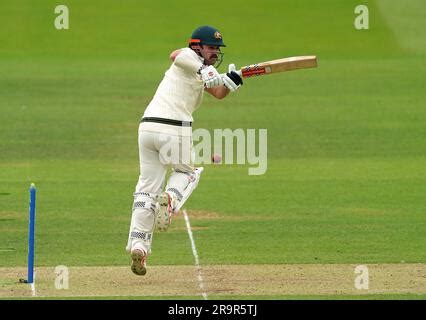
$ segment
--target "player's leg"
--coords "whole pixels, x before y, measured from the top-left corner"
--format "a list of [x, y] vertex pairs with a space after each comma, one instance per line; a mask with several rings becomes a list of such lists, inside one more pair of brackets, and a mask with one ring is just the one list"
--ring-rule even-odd
[[[180, 151], [179, 161], [172, 163], [173, 171], [168, 180], [165, 193], [169, 203], [173, 212], [177, 213], [197, 186], [200, 179], [201, 172], [204, 171], [202, 167], [198, 168], [194, 167], [194, 154], [192, 146], [192, 140], [191, 136], [184, 136], [186, 137], [181, 137], [179, 142], [181, 153]], [[166, 223], [163, 229], [167, 229], [167, 223]], [[160, 206], [160, 216], [162, 213]], [[158, 219], [157, 226], [158, 226], [159, 221]]]
[[146, 258], [150, 253], [154, 230], [156, 205], [158, 196], [161, 192], [163, 186], [167, 168], [160, 160], [158, 152], [156, 149], [156, 133], [146, 132], [140, 130], [139, 135], [140, 169], [140, 174], [138, 182], [135, 188], [131, 222], [128, 241], [126, 249], [131, 252], [132, 262], [131, 270], [138, 275], [144, 275], [146, 272]]
[[[143, 175], [142, 173], [135, 189], [130, 230], [128, 244], [126, 249], [131, 252], [134, 263], [132, 265], [132, 270], [137, 274], [143, 275], [146, 271], [146, 266], [135, 263], [135, 256], [139, 259], [145, 260], [147, 256], [151, 253], [151, 247], [153, 239], [155, 220], [155, 212], [158, 194], [159, 193], [146, 192], [148, 188], [145, 188], [141, 178]], [[139, 272], [135, 272], [135, 268], [141, 268]]]
[[[167, 133], [160, 133], [157, 146], [159, 151], [160, 161], [168, 166], [178, 164], [182, 162], [182, 158], [186, 159], [186, 155], [182, 154], [183, 146], [191, 142], [191, 135], [182, 136], [178, 130], [174, 131], [168, 127]], [[163, 191], [158, 197], [156, 216], [156, 228], [160, 231], [166, 231], [170, 225], [173, 211], [173, 207], [176, 200], [169, 192]], [[191, 161], [189, 156], [187, 162]]]
[[188, 199], [192, 193], [198, 185], [201, 175], [201, 174], [204, 169], [203, 167], [194, 167], [182, 165], [174, 166], [174, 171], [170, 176], [166, 188], [166, 192], [171, 196], [172, 200], [172, 207], [173, 211], [177, 213]]
[[183, 198], [183, 194], [189, 184], [191, 179], [193, 179], [194, 172], [194, 168], [188, 166], [183, 172], [183, 168], [179, 169], [173, 168], [173, 172], [171, 174], [167, 184], [165, 192], [161, 193], [158, 198], [158, 203], [156, 221], [156, 226], [157, 230], [162, 231], [166, 231], [170, 225], [173, 213], [177, 213], [178, 209], [176, 210]]

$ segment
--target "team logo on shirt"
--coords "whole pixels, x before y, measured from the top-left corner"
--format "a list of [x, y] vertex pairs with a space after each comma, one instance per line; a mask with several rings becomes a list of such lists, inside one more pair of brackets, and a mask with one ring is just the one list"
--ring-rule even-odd
[[222, 39], [222, 36], [220, 32], [218, 31], [217, 30], [214, 34], [214, 37], [217, 39]]

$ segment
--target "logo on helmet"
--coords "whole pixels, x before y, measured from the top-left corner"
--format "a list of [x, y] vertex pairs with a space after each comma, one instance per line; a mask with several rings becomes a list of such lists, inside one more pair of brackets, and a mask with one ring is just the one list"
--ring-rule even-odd
[[217, 39], [222, 39], [222, 36], [220, 32], [218, 31], [217, 30], [214, 34], [214, 37]]

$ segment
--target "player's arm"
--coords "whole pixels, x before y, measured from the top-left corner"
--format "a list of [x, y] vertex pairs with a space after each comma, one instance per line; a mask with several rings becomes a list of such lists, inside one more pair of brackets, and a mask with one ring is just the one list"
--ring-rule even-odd
[[203, 65], [200, 61], [196, 59], [184, 49], [177, 49], [172, 52], [169, 57], [174, 63], [174, 65], [188, 72], [198, 73], [199, 74], [201, 70], [204, 66]]
[[229, 93], [230, 91], [227, 87], [223, 86], [217, 86], [215, 87], [209, 88], [205, 88], [205, 91], [212, 95], [213, 96], [218, 99], [222, 99], [226, 97]]
[[169, 58], [174, 62], [177, 56], [181, 51], [183, 49], [176, 49], [178, 50], [174, 50], [170, 55]]
[[220, 99], [224, 98], [230, 91], [237, 90], [230, 86], [226, 84], [224, 88], [223, 83], [222, 77], [214, 67], [215, 66], [206, 66], [189, 55], [182, 49], [176, 49], [170, 55], [170, 59], [175, 62], [173, 63], [178, 67], [190, 72], [194, 72], [200, 75], [205, 87], [208, 92], [217, 98]]

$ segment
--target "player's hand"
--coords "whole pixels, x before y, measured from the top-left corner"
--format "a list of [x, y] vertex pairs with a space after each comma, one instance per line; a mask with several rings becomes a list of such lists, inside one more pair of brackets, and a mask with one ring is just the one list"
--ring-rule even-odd
[[222, 77], [221, 76], [218, 72], [215, 67], [211, 66], [209, 66], [201, 70], [200, 74], [206, 88], [210, 88], [223, 85]]
[[235, 65], [234, 64], [230, 64], [228, 68], [228, 73], [224, 74], [222, 74], [222, 80], [225, 86], [226, 87], [232, 92], [236, 91], [238, 89], [243, 85], [243, 81], [241, 77], [236, 71]]

